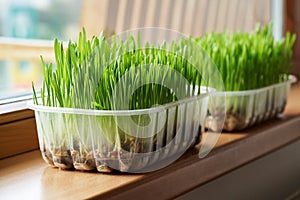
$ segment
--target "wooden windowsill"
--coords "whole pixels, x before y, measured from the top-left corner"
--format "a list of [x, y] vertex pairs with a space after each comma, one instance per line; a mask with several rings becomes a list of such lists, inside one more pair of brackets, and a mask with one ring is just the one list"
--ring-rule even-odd
[[153, 172], [145, 174], [128, 174], [124, 173], [112, 174], [106, 174], [75, 171], [67, 171], [61, 170], [47, 166], [42, 159], [39, 150], [33, 151], [16, 156], [0, 160], [0, 193], [2, 198], [9, 199], [16, 197], [22, 198], [27, 197], [31, 199], [41, 199], [45, 198], [54, 199], [84, 199], [88, 198], [113, 199], [124, 199], [135, 198], [152, 199], [155, 195], [163, 199], [175, 197], [233, 170], [273, 151], [300, 139], [300, 106], [299, 102], [300, 96], [300, 83], [292, 87], [284, 117], [280, 119], [271, 120], [265, 123], [242, 132], [232, 133], [222, 133], [214, 150], [201, 160], [198, 156], [197, 146], [190, 150], [180, 159], [166, 168]]

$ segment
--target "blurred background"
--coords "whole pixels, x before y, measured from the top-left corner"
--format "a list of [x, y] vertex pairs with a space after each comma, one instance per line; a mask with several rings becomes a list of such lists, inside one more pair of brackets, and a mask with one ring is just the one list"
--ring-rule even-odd
[[[52, 46], [52, 42], [48, 44], [45, 40], [51, 41], [55, 38], [62, 40], [75, 39], [79, 28], [79, 24], [81, 1], [79, 0], [45, 0], [41, 1], [37, 0], [0, 0], [0, 42], [2, 46], [0, 44], [0, 54], [8, 50], [6, 57], [2, 56], [0, 62], [0, 100], [29, 94], [31, 89], [31, 80], [39, 85], [42, 79], [40, 63], [36, 59], [32, 59], [33, 56], [39, 57], [43, 52], [35, 52], [32, 56], [26, 56], [27, 51], [31, 51], [37, 46], [45, 45], [46, 46]], [[18, 56], [18, 54], [23, 54], [24, 56]]]
[[54, 37], [64, 41], [76, 40], [80, 30], [85, 27], [89, 37], [93, 35], [99, 35], [102, 30], [108, 37], [126, 30], [141, 27], [161, 27], [176, 30], [186, 35], [201, 36], [207, 32], [228, 30], [229, 31], [252, 31], [257, 23], [266, 24], [273, 20], [274, 26], [273, 32], [276, 39], [280, 39], [284, 30], [284, 7], [290, 0], [167, 0], [55, 0], [0, 0], [0, 104], [21, 98], [27, 95], [31, 96], [31, 84], [32, 80], [38, 87], [42, 80], [40, 58], [41, 54], [47, 62], [52, 62], [54, 58], [52, 46]]

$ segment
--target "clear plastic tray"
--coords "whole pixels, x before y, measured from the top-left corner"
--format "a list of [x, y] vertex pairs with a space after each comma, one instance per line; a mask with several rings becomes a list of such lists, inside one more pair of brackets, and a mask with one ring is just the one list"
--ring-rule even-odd
[[[266, 87], [254, 90], [243, 91], [229, 92], [217, 92], [212, 95], [210, 100], [209, 107], [209, 112], [206, 121], [206, 128], [207, 128], [213, 131], [218, 131], [222, 130], [229, 131], [236, 131], [243, 130], [254, 125], [262, 122], [272, 118], [279, 114], [283, 113], [286, 103], [291, 84], [297, 81], [295, 76], [290, 75], [288, 80], [284, 82], [276, 84]], [[226, 108], [224, 109], [225, 103], [226, 101]]]
[[199, 139], [204, 128], [209, 98], [209, 93], [202, 95], [191, 97], [172, 103], [147, 109], [137, 110], [118, 110], [114, 111], [74, 109], [70, 108], [61, 108], [36, 105], [31, 102], [28, 103], [28, 107], [34, 110], [36, 119], [40, 149], [45, 162], [53, 166], [65, 169], [69, 169], [73, 168], [86, 171], [96, 169], [100, 172], [110, 172], [114, 170], [125, 172], [141, 172], [152, 171], [160, 168], [175, 160], [180, 156]]

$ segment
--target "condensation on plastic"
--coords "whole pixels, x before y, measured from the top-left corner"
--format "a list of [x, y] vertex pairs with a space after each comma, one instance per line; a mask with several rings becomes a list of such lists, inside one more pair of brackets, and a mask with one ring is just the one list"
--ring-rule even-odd
[[[36, 120], [40, 149], [45, 162], [53, 166], [63, 169], [69, 169], [73, 168], [86, 171], [96, 169], [100, 172], [110, 172], [114, 170], [125, 172], [143, 172], [156, 170], [169, 164], [179, 157], [198, 140], [204, 130], [205, 122], [209, 97], [213, 92], [213, 88], [208, 93], [183, 99], [178, 101], [160, 106], [147, 109], [133, 110], [91, 110], [50, 107], [38, 105], [28, 102], [28, 107], [35, 111]], [[118, 126], [122, 123], [126, 125], [126, 121], [132, 120], [139, 124], [149, 123], [149, 119], [154, 120], [150, 127], [147, 125], [147, 131], [152, 130], [154, 134], [150, 137], [139, 137], [144, 134], [138, 132], [136, 136], [127, 134]], [[126, 130], [135, 131], [136, 127], [127, 127]], [[201, 88], [202, 92], [209, 88]]]
[[[290, 75], [288, 80], [284, 82], [276, 84], [266, 87], [254, 90], [243, 91], [229, 92], [217, 92], [213, 94], [210, 98], [209, 109], [209, 113], [206, 120], [206, 128], [207, 128], [213, 131], [218, 131], [222, 130], [229, 131], [238, 131], [243, 130], [257, 124], [272, 118], [278, 115], [283, 113], [286, 103], [291, 84], [297, 81], [295, 76]], [[219, 122], [218, 118], [224, 118], [225, 115], [224, 124]], [[225, 110], [223, 107], [226, 99], [226, 109], [225, 114], [223, 111]]]

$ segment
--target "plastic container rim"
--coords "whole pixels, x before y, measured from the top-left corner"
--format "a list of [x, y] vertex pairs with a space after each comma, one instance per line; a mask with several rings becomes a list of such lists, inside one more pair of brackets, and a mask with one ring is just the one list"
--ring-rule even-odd
[[261, 88], [249, 90], [237, 91], [230, 91], [218, 92], [218, 91], [213, 94], [213, 96], [224, 96], [224, 95], [228, 96], [245, 95], [250, 95], [265, 91], [271, 89], [278, 87], [283, 85], [290, 84], [297, 82], [297, 77], [293, 75], [289, 75], [289, 79], [286, 81], [279, 83], [268, 86]]
[[27, 102], [27, 108], [28, 108], [35, 111], [46, 112], [54, 113], [75, 114], [89, 115], [104, 116], [125, 116], [138, 115], [154, 113], [185, 103], [192, 102], [192, 101], [206, 98], [216, 93], [216, 91], [214, 88], [201, 86], [201, 90], [204, 89], [209, 92], [198, 95], [181, 99], [177, 101], [157, 106], [150, 108], [145, 109], [127, 110], [105, 110], [87, 109], [75, 108], [55, 107], [39, 105], [34, 104], [32, 100]]

